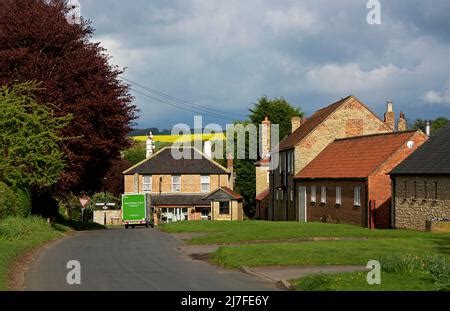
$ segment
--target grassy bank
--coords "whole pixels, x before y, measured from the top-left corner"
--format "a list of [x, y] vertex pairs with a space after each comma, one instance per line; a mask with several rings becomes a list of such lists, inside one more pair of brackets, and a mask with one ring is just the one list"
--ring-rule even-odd
[[37, 217], [29, 217], [25, 218], [19, 217], [10, 217], [0, 221], [0, 290], [8, 290], [8, 273], [13, 261], [26, 252], [49, 241], [62, 237], [67, 232], [71, 230], [82, 230], [103, 228], [100, 226], [91, 224], [87, 225], [71, 221], [64, 221], [61, 223], [50, 225], [44, 219]]

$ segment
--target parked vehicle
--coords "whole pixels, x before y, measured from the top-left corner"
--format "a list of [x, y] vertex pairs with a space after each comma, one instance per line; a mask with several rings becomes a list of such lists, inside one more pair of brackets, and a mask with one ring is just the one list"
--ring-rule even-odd
[[141, 226], [149, 227], [152, 223], [151, 218], [151, 213], [150, 208], [148, 203], [147, 205], [147, 196], [144, 194], [122, 194], [122, 219], [126, 229], [130, 227]]

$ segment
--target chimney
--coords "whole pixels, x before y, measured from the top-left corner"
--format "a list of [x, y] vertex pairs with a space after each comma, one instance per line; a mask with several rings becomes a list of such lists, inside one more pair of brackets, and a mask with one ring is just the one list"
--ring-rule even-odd
[[147, 136], [146, 145], [146, 157], [148, 158], [153, 155], [155, 147], [153, 141], [153, 135], [151, 131]]
[[234, 164], [233, 155], [229, 154], [227, 157], [227, 168], [230, 173], [229, 182], [229, 188], [232, 190], [234, 190]]
[[425, 132], [427, 136], [430, 136], [431, 134], [431, 122], [427, 120], [426, 123], [425, 128]]
[[263, 159], [267, 159], [270, 157], [271, 143], [271, 123], [268, 117], [266, 116], [264, 120], [261, 124], [261, 152], [262, 152], [261, 156]]
[[395, 130], [395, 114], [393, 110], [393, 105], [392, 101], [387, 101], [387, 108], [386, 112], [384, 116], [384, 123], [388, 126], [393, 130]]
[[210, 141], [205, 141], [204, 144], [204, 154], [208, 159], [212, 159], [212, 142]]
[[398, 120], [397, 127], [398, 131], [406, 131], [408, 129], [407, 122], [405, 118], [405, 114], [402, 112], [400, 112], [400, 115]]
[[291, 118], [291, 123], [292, 127], [291, 132], [292, 133], [300, 127], [302, 123], [302, 121], [301, 117], [298, 117], [296, 116]]

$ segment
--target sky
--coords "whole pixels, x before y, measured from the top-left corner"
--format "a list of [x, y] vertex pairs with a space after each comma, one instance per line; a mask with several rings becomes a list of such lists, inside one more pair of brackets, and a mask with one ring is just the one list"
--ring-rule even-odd
[[249, 108], [262, 96], [283, 97], [308, 115], [350, 94], [354, 95], [367, 105], [381, 117], [386, 109], [386, 100], [393, 100], [396, 114], [403, 110], [410, 121], [417, 118], [432, 119], [438, 116], [450, 116], [450, 0], [380, 0], [380, 24], [369, 24], [366, 17], [371, 10], [367, 8], [368, 0], [282, 0], [278, 1], [248, 0], [202, 0], [79, 0], [82, 18], [91, 20], [96, 31], [92, 41], [101, 43], [111, 57], [111, 64], [126, 68], [123, 77], [133, 82], [132, 93], [141, 112], [135, 127], [170, 128], [179, 122], [192, 125], [194, 115], [203, 115], [203, 125], [210, 123], [226, 124], [238, 119], [246, 119]]

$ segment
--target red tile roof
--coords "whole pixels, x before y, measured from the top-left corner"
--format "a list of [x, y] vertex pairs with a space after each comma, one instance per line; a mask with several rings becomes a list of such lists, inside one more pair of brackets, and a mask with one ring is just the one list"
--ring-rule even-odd
[[301, 171], [295, 177], [296, 179], [307, 178], [367, 178], [377, 168], [383, 164], [386, 160], [404, 144], [408, 142], [416, 132], [414, 131], [409, 131], [405, 132], [387, 133], [341, 139], [336, 140], [326, 148], [311, 162]]
[[236, 192], [225, 186], [223, 186], [219, 188], [221, 189], [227, 193], [231, 196], [238, 200], [242, 199], [242, 196]]
[[256, 200], [257, 201], [261, 201], [265, 199], [269, 194], [270, 191], [268, 187], [267, 189], [264, 190], [258, 194], [257, 193]]
[[279, 150], [284, 150], [289, 149], [293, 147], [302, 140], [319, 125], [330, 115], [335, 111], [350, 98], [353, 96], [348, 96], [324, 108], [317, 111], [310, 117], [296, 130], [280, 142], [279, 146]]

